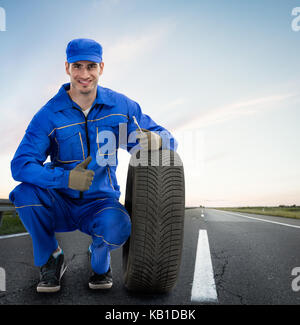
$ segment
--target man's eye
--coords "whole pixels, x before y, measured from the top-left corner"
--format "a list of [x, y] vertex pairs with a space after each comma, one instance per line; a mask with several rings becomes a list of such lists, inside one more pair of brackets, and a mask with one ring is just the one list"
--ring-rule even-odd
[[90, 69], [94, 69], [98, 66], [95, 64], [91, 64], [93, 65], [89, 65], [88, 68]]

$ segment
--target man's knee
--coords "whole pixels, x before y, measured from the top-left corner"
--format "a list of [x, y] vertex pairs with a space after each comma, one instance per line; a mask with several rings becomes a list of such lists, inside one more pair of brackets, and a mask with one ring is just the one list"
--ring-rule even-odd
[[129, 215], [127, 215], [123, 214], [122, 222], [121, 233], [122, 245], [128, 239], [131, 233], [131, 223]]
[[36, 186], [28, 183], [22, 183], [15, 187], [15, 189], [10, 193], [9, 197], [10, 201], [14, 203], [16, 206], [20, 204], [24, 204], [30, 202], [27, 200], [31, 199], [32, 200], [35, 196], [36, 190]]
[[112, 246], [120, 246], [125, 243], [130, 235], [131, 231], [131, 224], [129, 215], [122, 210], [115, 208], [113, 208], [110, 214], [107, 214], [104, 218], [103, 216], [99, 219], [94, 222], [93, 229], [93, 235], [97, 238], [101, 239], [108, 244]]

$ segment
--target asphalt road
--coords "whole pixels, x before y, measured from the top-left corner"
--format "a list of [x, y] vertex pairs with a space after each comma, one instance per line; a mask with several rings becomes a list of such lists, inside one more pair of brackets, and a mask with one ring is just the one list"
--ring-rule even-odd
[[[36, 286], [40, 272], [33, 264], [31, 239], [28, 235], [19, 237], [0, 239], [0, 267], [6, 271], [6, 292], [0, 292], [0, 304], [86, 304], [109, 305], [193, 305], [198, 304], [239, 305], [243, 304], [250, 305], [257, 304], [261, 305], [276, 304], [300, 304], [300, 291], [292, 290], [292, 281], [300, 286], [300, 279], [296, 283], [296, 276], [291, 274], [293, 269], [300, 266], [300, 220], [245, 214], [234, 214], [217, 210], [196, 208], [198, 209], [185, 209], [185, 231], [182, 264], [177, 285], [172, 292], [162, 295], [146, 295], [129, 293], [123, 286], [122, 273], [122, 253], [121, 249], [112, 252], [112, 264], [114, 284], [112, 289], [104, 292], [93, 291], [89, 289], [87, 284], [90, 272], [86, 250], [91, 240], [88, 236], [77, 231], [70, 233], [57, 234], [57, 238], [64, 251], [68, 268], [63, 278], [61, 292], [53, 294], [36, 294]], [[192, 293], [193, 283], [198, 270], [194, 271], [198, 254], [197, 249], [199, 230], [206, 231], [210, 250], [210, 254], [205, 255], [211, 262], [217, 297], [216, 301], [210, 302], [206, 300], [198, 301], [192, 301]]]

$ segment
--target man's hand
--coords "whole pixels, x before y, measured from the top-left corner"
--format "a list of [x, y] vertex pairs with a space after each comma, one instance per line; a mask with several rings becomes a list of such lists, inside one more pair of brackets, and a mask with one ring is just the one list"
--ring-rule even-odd
[[141, 144], [142, 149], [150, 151], [153, 150], [158, 150], [161, 148], [162, 144], [162, 139], [159, 135], [155, 133], [145, 129], [140, 129], [143, 131], [141, 132], [138, 128], [136, 131], [136, 137], [139, 141], [140, 146]]
[[72, 170], [71, 171], [69, 175], [69, 188], [80, 191], [87, 191], [91, 185], [95, 174], [94, 171], [86, 169], [89, 163], [91, 162], [92, 158], [90, 155], [88, 158], [79, 164]]

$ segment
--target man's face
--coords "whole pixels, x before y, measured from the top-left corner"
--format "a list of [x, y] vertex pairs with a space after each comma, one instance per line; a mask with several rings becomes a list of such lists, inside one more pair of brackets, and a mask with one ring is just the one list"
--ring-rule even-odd
[[95, 63], [90, 61], [79, 61], [74, 63], [70, 63], [66, 62], [65, 64], [66, 68], [66, 73], [70, 76], [70, 80], [72, 87], [79, 91], [82, 94], [88, 94], [95, 90], [97, 87], [100, 75], [102, 75], [104, 64], [103, 62], [99, 63]]

